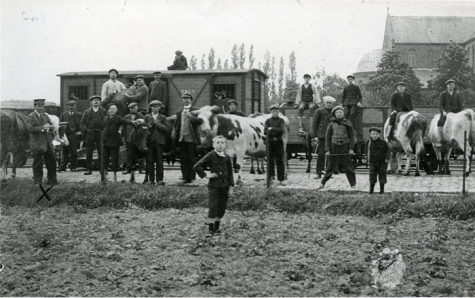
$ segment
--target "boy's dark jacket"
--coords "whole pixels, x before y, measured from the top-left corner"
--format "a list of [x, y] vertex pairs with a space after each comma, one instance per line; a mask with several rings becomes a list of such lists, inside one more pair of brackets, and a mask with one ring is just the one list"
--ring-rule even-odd
[[368, 162], [385, 162], [385, 160], [390, 158], [390, 151], [386, 141], [380, 138], [376, 139], [378, 140], [372, 140], [371, 138], [366, 142], [367, 154]]
[[196, 173], [203, 179], [206, 175], [204, 168], [208, 165], [210, 172], [218, 174], [218, 177], [214, 178], [210, 178], [208, 183], [208, 187], [222, 188], [223, 187], [234, 186], [233, 171], [231, 159], [227, 154], [223, 157], [219, 156], [214, 150], [207, 154], [200, 160], [195, 164], [193, 168]]

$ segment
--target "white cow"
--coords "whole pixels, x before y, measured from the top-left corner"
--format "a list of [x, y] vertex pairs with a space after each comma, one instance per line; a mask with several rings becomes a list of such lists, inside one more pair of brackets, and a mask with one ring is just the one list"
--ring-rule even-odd
[[[453, 148], [459, 148], [463, 150], [464, 146], [464, 131], [467, 131], [467, 135], [468, 139], [466, 145], [467, 150], [464, 153], [468, 161], [465, 170], [465, 175], [469, 176], [470, 170], [470, 162], [471, 152], [475, 146], [475, 112], [469, 108], [458, 113], [448, 113], [445, 124], [442, 128], [442, 135], [440, 135], [437, 125], [440, 118], [440, 114], [435, 115], [431, 122], [428, 136], [432, 144], [439, 163], [437, 174], [450, 174], [449, 163], [449, 158]], [[444, 169], [444, 160], [445, 162], [445, 172]], [[441, 154], [445, 152], [443, 156]]]
[[[237, 182], [238, 185], [242, 184], [241, 175], [241, 169], [245, 155], [261, 158], [266, 157], [266, 150], [264, 130], [264, 125], [266, 120], [271, 117], [271, 114], [266, 114], [254, 118], [242, 117], [230, 114], [221, 114], [221, 109], [217, 106], [205, 106], [200, 109], [191, 113], [204, 121], [200, 126], [201, 131], [208, 139], [218, 135], [222, 135], [227, 138], [227, 143], [225, 153], [231, 156], [236, 156], [237, 162], [240, 166]], [[279, 116], [283, 118], [286, 124], [286, 128], [282, 136], [284, 145], [284, 164], [286, 164], [286, 148], [288, 140], [289, 128], [289, 123], [288, 118], [281, 114]]]

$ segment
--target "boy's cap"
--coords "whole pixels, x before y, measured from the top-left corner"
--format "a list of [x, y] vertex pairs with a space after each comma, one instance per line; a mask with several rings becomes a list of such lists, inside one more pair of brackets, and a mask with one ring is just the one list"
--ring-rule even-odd
[[331, 113], [332, 113], [333, 116], [335, 116], [335, 112], [338, 110], [340, 110], [344, 111], [344, 110], [343, 106], [339, 105], [340, 106], [337, 106], [333, 108]]
[[72, 105], [76, 105], [77, 104], [75, 100], [69, 100], [67, 103], [68, 106]]
[[396, 87], [398, 87], [400, 85], [406, 86], [405, 82], [400, 81], [400, 82], [397, 83]]
[[324, 102], [336, 102], [336, 99], [331, 96], [324, 96], [323, 99]]
[[456, 83], [455, 80], [451, 79], [450, 79], [446, 81], [446, 85], [450, 83], [454, 83], [455, 84]]
[[183, 94], [182, 94], [181, 98], [189, 98], [193, 99], [193, 96], [189, 93], [185, 93]]
[[118, 76], [119, 74], [119, 72], [115, 69], [111, 69], [108, 71], [109, 75], [112, 71], [115, 71]]
[[371, 127], [369, 130], [370, 134], [372, 131], [375, 131], [379, 133], [381, 133], [381, 129], [377, 127]]
[[308, 77], [309, 78], [310, 78], [312, 77], [308, 74], [304, 74], [303, 79], [304, 77], [304, 79]]
[[273, 109], [277, 109], [280, 110], [280, 108], [278, 104], [274, 104], [272, 105], [271, 105], [269, 109], [272, 111]]
[[89, 100], [91, 101], [95, 99], [97, 99], [101, 100], [101, 97], [97, 95], [94, 95], [90, 97]]
[[110, 110], [108, 109], [112, 106], [116, 106], [117, 108], [117, 104], [113, 103], [111, 103], [107, 105], [106, 110]]
[[134, 77], [134, 80], [136, 80], [140, 78], [143, 79], [144, 79], [146, 78], [142, 75], [138, 75]]
[[356, 78], [352, 75], [348, 75], [347, 78], [347, 79], [351, 78], [354, 79]]
[[162, 73], [159, 71], [157, 71], [153, 73], [153, 75], [160, 74]]
[[177, 50], [175, 53], [176, 55], [180, 55], [184, 53], [180, 50]]
[[235, 103], [237, 107], [238, 103], [235, 99], [231, 99], [228, 101], [228, 105], [232, 104], [230, 103]]
[[137, 106], [139, 105], [135, 102], [133, 102], [129, 104], [128, 107], [128, 108], [132, 108]]
[[162, 102], [158, 100], [153, 100], [153, 101], [149, 103], [149, 107], [156, 106], [161, 106], [162, 104]]

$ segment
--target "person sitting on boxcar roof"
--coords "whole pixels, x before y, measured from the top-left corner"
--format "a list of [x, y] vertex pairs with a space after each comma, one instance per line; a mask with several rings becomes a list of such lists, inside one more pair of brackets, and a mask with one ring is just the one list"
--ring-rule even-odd
[[176, 56], [172, 65], [166, 68], [169, 70], [186, 70], [188, 67], [187, 60], [185, 56], [183, 56], [183, 52], [179, 50], [175, 52]]
[[231, 99], [228, 101], [229, 111], [226, 113], [229, 114], [245, 117], [244, 113], [238, 110], [237, 109], [238, 104], [236, 100], [235, 99]]
[[119, 73], [116, 69], [111, 69], [110, 68], [109, 73], [110, 80], [106, 81], [102, 86], [101, 99], [104, 100], [108, 95], [112, 93], [116, 93], [127, 89], [125, 85], [121, 82], [117, 80], [117, 77]]
[[310, 115], [314, 114], [316, 108], [318, 108], [318, 102], [321, 102], [320, 97], [314, 85], [310, 83], [311, 76], [309, 74], [305, 74], [304, 77], [305, 83], [300, 86], [297, 92], [297, 95], [295, 103], [295, 107], [299, 107], [298, 115], [299, 127], [299, 131], [303, 133], [303, 126], [301, 118], [304, 114], [304, 110], [307, 106], [309, 109], [309, 113]]
[[126, 93], [125, 95], [129, 98], [128, 103], [135, 102], [138, 104], [138, 112], [144, 115], [148, 113], [148, 108], [149, 90], [144, 81], [144, 79], [145, 79], [143, 75], [137, 75], [134, 79], [136, 84], [135, 85], [137, 89], [135, 95], [130, 95]]
[[[157, 100], [161, 102], [161, 108], [165, 110], [168, 105], [167, 88], [167, 86], [165, 82], [161, 80], [161, 71], [157, 71], [153, 73], [155, 80], [153, 81], [149, 84], [149, 102], [156, 101], [158, 101]], [[167, 115], [166, 111], [164, 110], [162, 114]]]
[[359, 86], [354, 84], [355, 77], [352, 75], [347, 75], [348, 84], [343, 91], [342, 104], [344, 108], [344, 115], [346, 119], [350, 121], [355, 126], [355, 117], [358, 107], [361, 107], [362, 98], [362, 94]]
[[390, 130], [388, 138], [389, 142], [393, 139], [393, 136], [396, 125], [397, 116], [399, 112], [408, 112], [414, 110], [413, 106], [413, 102], [409, 93], [405, 92], [406, 85], [404, 82], [400, 82], [396, 85], [397, 91], [392, 95], [391, 102], [391, 113], [389, 121]]

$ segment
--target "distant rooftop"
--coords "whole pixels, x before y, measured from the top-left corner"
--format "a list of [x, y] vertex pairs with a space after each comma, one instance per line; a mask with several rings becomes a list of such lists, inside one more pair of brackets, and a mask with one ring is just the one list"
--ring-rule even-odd
[[[206, 69], [204, 70], [152, 70], [146, 71], [142, 70], [136, 71], [123, 71], [119, 70], [119, 76], [129, 76], [142, 75], [146, 76], [153, 77], [153, 72], [160, 71], [164, 77], [175, 75], [200, 74], [242, 74], [247, 73], [251, 71], [255, 71], [259, 72], [267, 78], [267, 76], [264, 72], [259, 69], [223, 69], [219, 70], [215, 69]], [[108, 76], [108, 70], [103, 71], [97, 71], [75, 72], [69, 72], [56, 75], [62, 77], [65, 76]]]
[[358, 64], [356, 72], [369, 72], [376, 71], [378, 63], [381, 61], [382, 56], [384, 52], [384, 50], [378, 49], [365, 54]]

